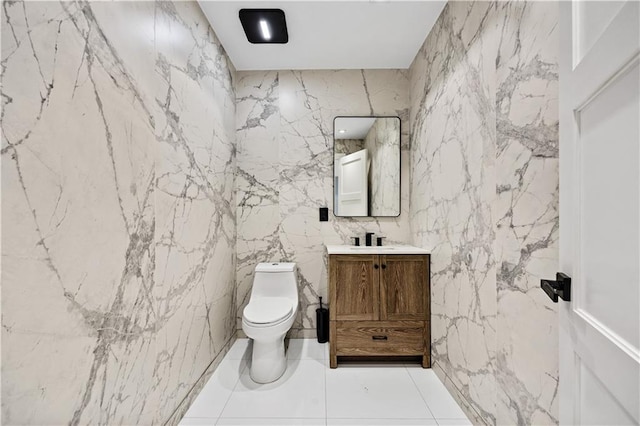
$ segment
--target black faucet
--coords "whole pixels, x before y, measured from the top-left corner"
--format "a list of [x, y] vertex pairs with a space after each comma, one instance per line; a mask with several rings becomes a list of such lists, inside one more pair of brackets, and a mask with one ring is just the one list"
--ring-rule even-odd
[[372, 246], [372, 236], [375, 234], [372, 232], [367, 232], [365, 235], [365, 245], [368, 246]]

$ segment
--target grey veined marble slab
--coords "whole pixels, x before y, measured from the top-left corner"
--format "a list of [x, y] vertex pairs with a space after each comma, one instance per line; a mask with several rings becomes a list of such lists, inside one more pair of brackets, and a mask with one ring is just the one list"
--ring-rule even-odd
[[410, 244], [434, 248], [431, 257], [431, 351], [434, 371], [455, 390], [454, 394], [477, 424], [523, 424], [550, 425], [558, 423], [558, 370], [557, 307], [539, 290], [539, 279], [558, 270], [558, 61], [557, 56], [558, 2], [455, 2], [448, 2], [410, 68], [411, 181], [409, 218], [411, 234]]
[[430, 254], [430, 250], [413, 246], [407, 245], [372, 246], [361, 246], [339, 245], [326, 245], [327, 253], [331, 255], [332, 254], [400, 254], [404, 255], [411, 254]]
[[2, 190], [2, 395], [1, 424], [176, 424], [174, 411], [235, 334], [235, 187], [236, 149], [234, 72], [223, 49], [196, 2], [29, 2], [4, 2], [2, 9], [2, 146], [0, 150]]
[[[409, 164], [408, 114], [409, 110], [409, 83], [407, 70], [307, 70], [303, 71], [239, 71], [236, 87], [237, 166], [236, 195], [237, 241], [237, 327], [241, 330], [242, 312], [248, 302], [256, 263], [271, 261], [296, 262], [298, 269], [300, 309], [292, 330], [315, 335], [315, 322], [318, 297], [327, 297], [327, 287], [325, 245], [347, 242], [350, 236], [371, 232], [387, 237], [386, 242], [410, 241], [411, 236], [407, 216], [371, 219], [331, 217], [330, 222], [318, 222], [318, 207], [333, 205], [333, 119], [337, 116], [400, 116], [402, 121], [402, 164]], [[401, 180], [401, 212], [409, 212], [409, 168], [403, 166]]]

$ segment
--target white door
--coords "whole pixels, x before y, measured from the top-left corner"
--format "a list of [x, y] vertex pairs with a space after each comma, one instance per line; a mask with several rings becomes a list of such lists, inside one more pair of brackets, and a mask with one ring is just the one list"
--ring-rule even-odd
[[620, 425], [640, 423], [640, 170], [640, 31], [640, 4], [635, 0], [624, 2], [606, 2], [578, 1], [560, 2], [560, 28], [561, 32], [560, 69], [560, 270], [572, 277], [571, 302], [560, 301], [560, 424]]
[[368, 190], [367, 167], [368, 157], [366, 148], [364, 149], [344, 156], [338, 160], [338, 169], [336, 172], [338, 179], [338, 216], [368, 216]]

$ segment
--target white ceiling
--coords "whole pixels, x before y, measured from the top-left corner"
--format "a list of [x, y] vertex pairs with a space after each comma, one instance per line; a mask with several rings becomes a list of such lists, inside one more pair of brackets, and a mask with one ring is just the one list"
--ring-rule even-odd
[[[365, 139], [369, 131], [376, 119], [375, 117], [336, 117], [334, 123], [334, 135], [335, 139]], [[340, 130], [345, 130], [345, 133], [340, 133]]]
[[[447, 1], [403, 1], [399, 0], [339, 1], [245, 1], [241, 0], [229, 1], [198, 0], [201, 7], [237, 70], [329, 69], [408, 69]], [[238, 11], [243, 8], [279, 8], [285, 12], [290, 42], [286, 44], [251, 44], [247, 40], [238, 17]]]

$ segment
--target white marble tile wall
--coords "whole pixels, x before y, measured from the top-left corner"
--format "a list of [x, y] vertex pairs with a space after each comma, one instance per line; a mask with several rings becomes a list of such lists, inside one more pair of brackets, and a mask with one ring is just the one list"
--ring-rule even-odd
[[449, 2], [411, 66], [412, 176], [410, 218], [414, 244], [434, 248], [432, 256], [432, 357], [436, 371], [456, 388], [454, 394], [466, 400], [460, 404], [473, 410], [468, 416], [490, 424], [557, 424], [557, 320], [555, 308], [538, 287], [540, 277], [555, 275], [558, 260], [557, 77], [556, 43], [557, 4], [514, 2]]
[[[157, 423], [180, 418], [172, 414], [210, 362], [224, 352], [248, 299], [253, 269], [259, 261], [288, 260], [300, 265], [301, 312], [293, 329], [299, 334], [313, 334], [317, 296], [326, 296], [325, 243], [342, 243], [369, 230], [393, 240], [432, 247], [433, 363], [478, 418], [489, 423], [557, 423], [557, 377], [555, 309], [537, 288], [538, 278], [555, 274], [557, 259], [557, 134], [556, 5], [543, 3], [450, 2], [409, 70], [239, 72], [234, 94], [234, 70], [195, 3], [147, 2], [105, 3], [71, 2], [4, 2], [2, 13], [2, 224], [2, 420], [6, 423]], [[318, 223], [318, 206], [332, 207], [332, 119], [339, 115], [399, 115], [403, 121], [402, 215], [398, 218], [352, 219], [331, 217], [328, 223]], [[409, 161], [409, 115], [414, 140]]]
[[496, 412], [498, 423], [553, 424], [558, 422], [558, 309], [540, 289], [540, 277], [555, 277], [559, 261], [559, 239], [558, 80], [558, 7], [557, 3], [505, 2], [498, 5], [498, 25], [500, 36], [496, 66], [497, 87], [496, 102], [496, 202], [494, 206], [494, 222], [496, 226], [496, 242], [498, 314], [496, 375], [497, 385]]
[[349, 154], [364, 149], [365, 139], [336, 139], [334, 145], [334, 153], [336, 154], [336, 158], [340, 158], [340, 154]]
[[[315, 312], [318, 296], [327, 297], [326, 261], [324, 257], [324, 244], [349, 243], [351, 236], [363, 236], [367, 230], [386, 237], [391, 241], [408, 242], [409, 238], [408, 215], [408, 72], [396, 70], [342, 70], [338, 71], [301, 71], [239, 72], [236, 86], [237, 96], [238, 179], [237, 183], [238, 253], [237, 283], [238, 329], [241, 325], [242, 310], [248, 301], [255, 265], [260, 262], [275, 260], [297, 262], [299, 269], [301, 310], [294, 327], [294, 334], [313, 335], [315, 326]], [[335, 218], [331, 212], [329, 222], [318, 222], [318, 208], [325, 206], [332, 209], [333, 185], [333, 118], [342, 115], [398, 115], [403, 121], [403, 140], [402, 213], [399, 218]]]
[[2, 19], [2, 312], [2, 422], [8, 424], [148, 424], [165, 422], [235, 331], [235, 210], [234, 190], [235, 144], [233, 70], [198, 6], [192, 2], [3, 2]]
[[397, 195], [397, 189], [400, 185], [400, 152], [398, 148], [396, 136], [400, 131], [400, 122], [396, 119], [385, 119], [376, 120], [366, 136], [365, 145], [369, 153], [370, 165], [369, 179], [370, 191], [370, 210], [372, 216], [394, 216], [400, 214], [400, 200]]

